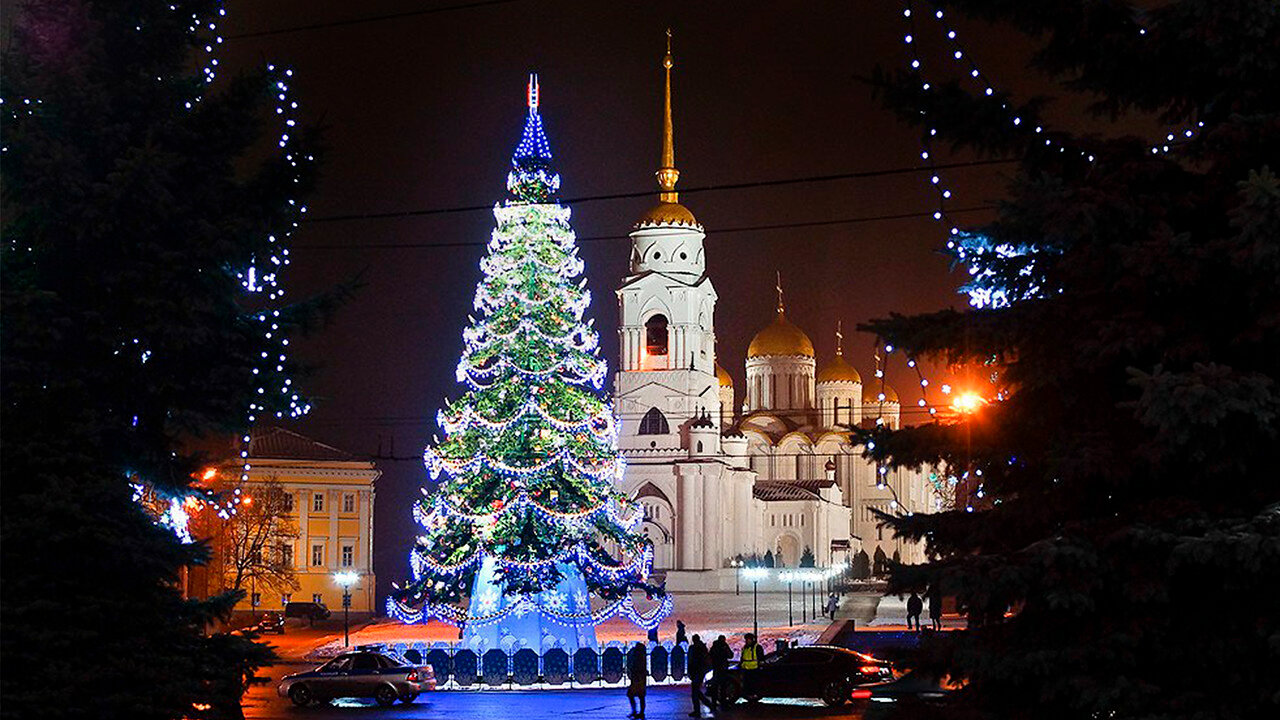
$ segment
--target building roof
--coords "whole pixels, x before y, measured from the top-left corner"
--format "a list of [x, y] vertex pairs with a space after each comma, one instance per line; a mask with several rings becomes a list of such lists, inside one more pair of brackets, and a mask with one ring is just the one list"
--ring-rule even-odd
[[817, 501], [821, 499], [815, 490], [811, 490], [801, 482], [787, 481], [757, 481], [753, 487], [753, 495], [756, 499], [768, 502], [773, 501]]
[[831, 382], [840, 382], [861, 383], [862, 379], [858, 371], [844, 359], [842, 353], [838, 351], [834, 359], [823, 367], [817, 376], [816, 382], [819, 384]]
[[[863, 387], [863, 400], [864, 404], [894, 403], [899, 403], [899, 397], [894, 389], [886, 383], [874, 382]], [[884, 397], [883, 402], [879, 396], [881, 392], [881, 385], [883, 388]]]
[[723, 367], [716, 360], [715, 365], [715, 372], [718, 381], [719, 387], [733, 388], [733, 379]]
[[670, 226], [687, 227], [702, 230], [702, 226], [698, 222], [690, 210], [678, 202], [659, 202], [644, 213], [633, 226], [637, 229], [659, 226]]
[[758, 333], [752, 340], [748, 348], [747, 357], [751, 358], [767, 356], [806, 356], [811, 358], [815, 356], [814, 346], [805, 332], [787, 320], [784, 311], [779, 307], [772, 322]]
[[356, 457], [349, 453], [283, 428], [272, 426], [254, 430], [249, 447], [249, 457], [263, 459], [263, 458], [297, 460], [345, 461], [357, 461]]

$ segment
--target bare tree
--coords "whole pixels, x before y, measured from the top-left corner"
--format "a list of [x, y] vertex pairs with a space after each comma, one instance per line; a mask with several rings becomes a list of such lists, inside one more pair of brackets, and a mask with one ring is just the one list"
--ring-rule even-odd
[[225, 528], [224, 565], [230, 588], [238, 590], [251, 582], [255, 590], [265, 590], [283, 594], [299, 589], [292, 549], [299, 535], [297, 523], [293, 515], [292, 498], [274, 477], [248, 488], [236, 514], [229, 519]]

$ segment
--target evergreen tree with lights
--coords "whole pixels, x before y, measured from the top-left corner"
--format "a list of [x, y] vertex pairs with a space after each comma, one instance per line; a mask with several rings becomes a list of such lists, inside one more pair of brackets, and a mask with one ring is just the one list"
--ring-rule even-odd
[[0, 504], [4, 581], [0, 591], [1, 713], [5, 718], [241, 718], [240, 701], [248, 676], [273, 657], [267, 645], [217, 631], [243, 592], [203, 599], [183, 597], [185, 572], [209, 559], [206, 547], [182, 535], [186, 499], [221, 503], [225, 515], [234, 503], [199, 493], [191, 478], [206, 460], [195, 450], [205, 441], [219, 449], [260, 415], [296, 415], [307, 408], [289, 380], [288, 337], [317, 318], [315, 304], [284, 305], [278, 274], [289, 258], [283, 243], [301, 218], [300, 196], [313, 184], [307, 138], [297, 123], [289, 70], [273, 68], [216, 81], [220, 1], [30, 0], [14, 12], [0, 78], [3, 120], [3, 240], [0, 257], [3, 500]]
[[1280, 185], [1280, 95], [1274, 89], [1280, 61], [1280, 10], [1272, 0], [1179, 0], [1148, 9], [1119, 2], [956, 0], [906, 6], [905, 17], [929, 24], [938, 7], [953, 6], [984, 20], [1006, 22], [1039, 41], [1033, 64], [1067, 89], [1090, 93], [1104, 119], [1153, 114], [1173, 129], [1153, 143], [1117, 131], [1108, 137], [1053, 131], [1043, 118], [1044, 98], [1018, 103], [1009, 95], [925, 76], [918, 61], [902, 75], [880, 74], [882, 96], [924, 135], [1020, 162], [995, 221], [951, 232], [946, 251], [970, 272], [971, 309], [879, 320], [864, 325], [900, 352], [937, 359], [993, 381], [992, 402], [953, 422], [869, 432], [875, 459], [898, 467], [940, 463], [977, 481], [974, 495], [953, 512], [884, 518], [900, 536], [925, 540], [932, 562], [921, 566], [892, 565], [891, 593], [938, 584], [968, 616], [967, 630], [934, 635], [921, 662], [967, 681], [948, 717], [1037, 718], [1260, 718], [1280, 715], [1280, 607], [1270, 590], [1280, 581]]
[[[612, 487], [623, 471], [611, 408], [599, 394], [606, 370], [591, 323], [583, 319], [590, 301], [567, 209], [556, 200], [560, 182], [538, 110], [539, 89], [535, 75], [528, 86], [528, 114], [506, 183], [511, 196], [494, 209], [497, 225], [480, 266], [484, 275], [475, 293], [476, 317], [464, 332], [465, 348], [456, 372], [464, 393], [437, 413], [445, 438], [426, 450], [424, 459], [433, 479], [445, 475], [437, 490], [414, 506], [415, 517], [424, 529], [410, 555], [414, 579], [388, 599], [388, 613], [409, 622], [438, 618], [464, 627], [464, 643], [483, 648], [595, 647], [594, 626], [619, 612], [647, 630], [671, 612], [671, 599], [646, 581], [652, 565], [652, 546], [636, 530], [643, 512]], [[643, 613], [632, 604], [635, 589], [659, 599], [655, 607]], [[592, 594], [602, 602], [598, 610], [591, 607]]]

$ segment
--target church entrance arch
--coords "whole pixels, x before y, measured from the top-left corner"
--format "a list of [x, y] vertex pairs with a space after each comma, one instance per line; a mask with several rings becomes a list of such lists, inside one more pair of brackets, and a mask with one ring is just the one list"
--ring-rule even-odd
[[644, 513], [644, 519], [641, 526], [641, 533], [652, 543], [654, 551], [654, 569], [671, 569], [674, 565], [674, 531], [675, 521], [674, 509], [670, 501], [662, 490], [652, 483], [644, 483], [637, 492], [634, 499], [641, 505]]
[[784, 567], [797, 567], [801, 553], [799, 539], [794, 535], [790, 533], [784, 533], [777, 538], [775, 550], [775, 557]]

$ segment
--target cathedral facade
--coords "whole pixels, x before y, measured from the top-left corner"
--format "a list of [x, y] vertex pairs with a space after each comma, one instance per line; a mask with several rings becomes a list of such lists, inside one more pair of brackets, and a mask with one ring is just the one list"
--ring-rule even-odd
[[671, 589], [716, 589], [733, 582], [730, 562], [739, 555], [771, 553], [779, 566], [796, 567], [807, 549], [820, 567], [847, 560], [862, 548], [871, 556], [898, 557], [907, 562], [923, 561], [923, 546], [897, 539], [877, 522], [873, 509], [891, 512], [934, 510], [934, 496], [925, 471], [891, 470], [881, 475], [850, 439], [847, 427], [879, 422], [897, 427], [901, 408], [893, 389], [878, 382], [869, 388], [840, 350], [819, 368], [811, 338], [787, 318], [779, 286], [777, 310], [751, 342], [745, 360], [746, 386], [740, 393], [716, 356], [715, 316], [717, 293], [705, 267], [704, 229], [678, 198], [671, 113], [670, 52], [664, 62], [666, 76], [659, 202], [640, 217], [631, 231], [630, 271], [618, 289], [620, 362], [613, 384], [621, 448], [629, 463], [619, 488], [644, 506], [644, 532], [655, 546], [655, 568], [665, 572]]

